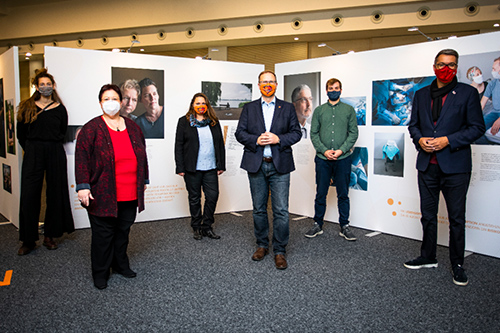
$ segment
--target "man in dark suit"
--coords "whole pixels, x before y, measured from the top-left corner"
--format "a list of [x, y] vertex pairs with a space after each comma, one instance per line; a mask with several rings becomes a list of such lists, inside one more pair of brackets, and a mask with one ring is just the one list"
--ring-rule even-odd
[[265, 71], [259, 74], [259, 87], [263, 97], [244, 105], [235, 134], [237, 141], [244, 145], [244, 152], [241, 165], [248, 173], [253, 205], [254, 231], [258, 248], [251, 258], [256, 261], [262, 260], [269, 251], [269, 225], [267, 211], [267, 205], [270, 191], [271, 196], [273, 215], [273, 238], [272, 242], [276, 269], [287, 269], [287, 262], [285, 256], [285, 249], [289, 239], [289, 216], [288, 209], [290, 174], [295, 169], [291, 146], [299, 141], [302, 135], [297, 118], [294, 106], [290, 103], [277, 99], [275, 95], [277, 85], [275, 73], [269, 71]]
[[413, 269], [437, 267], [436, 253], [437, 237], [437, 218], [440, 191], [442, 192], [447, 205], [450, 233], [449, 248], [453, 274], [453, 282], [457, 285], [464, 286], [468, 284], [468, 279], [463, 267], [465, 244], [465, 220], [466, 196], [471, 176], [472, 165], [470, 144], [483, 135], [485, 127], [477, 90], [469, 85], [458, 83], [456, 77], [459, 54], [454, 50], [446, 49], [438, 52], [433, 66], [436, 78], [430, 85], [421, 89], [415, 94], [409, 127], [409, 131], [418, 152], [417, 163], [423, 237], [420, 257], [403, 264], [408, 268]]

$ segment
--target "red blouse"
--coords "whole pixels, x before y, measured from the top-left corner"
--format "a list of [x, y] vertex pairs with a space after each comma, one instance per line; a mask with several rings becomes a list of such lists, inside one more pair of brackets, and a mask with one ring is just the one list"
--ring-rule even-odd
[[122, 131], [115, 131], [108, 127], [114, 152], [115, 162], [115, 175], [117, 195], [117, 201], [130, 201], [137, 200], [137, 159], [133, 150], [130, 138], [126, 129]]

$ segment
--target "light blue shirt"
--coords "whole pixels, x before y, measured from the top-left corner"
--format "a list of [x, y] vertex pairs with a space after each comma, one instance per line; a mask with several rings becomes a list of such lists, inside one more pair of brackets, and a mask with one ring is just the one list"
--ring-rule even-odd
[[199, 149], [196, 170], [203, 171], [211, 170], [216, 168], [216, 164], [215, 151], [214, 147], [212, 134], [210, 129], [210, 125], [202, 127], [197, 127], [198, 134], [199, 140]]
[[[276, 101], [276, 97], [274, 97], [272, 101], [269, 103], [265, 102], [262, 98], [261, 102], [266, 132], [270, 132], [271, 127], [274, 114], [275, 107]], [[264, 148], [263, 156], [266, 157], [272, 157], [272, 154], [270, 145], [266, 145]]]
[[495, 112], [500, 112], [500, 80], [496, 79], [492, 81], [491, 81], [486, 88], [483, 96], [484, 96], [492, 100], [493, 106]]

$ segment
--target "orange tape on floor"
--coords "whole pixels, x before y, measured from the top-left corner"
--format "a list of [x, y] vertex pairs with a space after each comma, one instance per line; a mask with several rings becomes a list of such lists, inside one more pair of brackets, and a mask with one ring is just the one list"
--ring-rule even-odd
[[9, 270], [5, 272], [4, 280], [2, 281], [0, 281], [0, 286], [6, 286], [10, 285], [11, 281], [11, 277], [12, 277], [13, 270]]

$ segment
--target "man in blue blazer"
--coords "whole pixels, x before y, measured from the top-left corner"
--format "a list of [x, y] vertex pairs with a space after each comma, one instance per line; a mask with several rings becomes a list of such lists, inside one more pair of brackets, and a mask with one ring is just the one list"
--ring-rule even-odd
[[419, 90], [414, 97], [409, 131], [418, 152], [417, 163], [419, 189], [423, 231], [423, 238], [420, 257], [403, 264], [408, 268], [413, 269], [437, 267], [436, 253], [437, 237], [437, 218], [440, 191], [442, 192], [447, 205], [450, 233], [449, 246], [450, 256], [453, 272], [453, 282], [457, 285], [464, 286], [468, 284], [468, 279], [463, 267], [465, 244], [465, 219], [466, 197], [471, 175], [472, 164], [471, 155], [471, 144], [486, 132], [477, 90], [469, 85], [458, 83], [456, 77], [459, 54], [454, 50], [446, 49], [438, 52], [433, 66], [436, 78], [430, 85]]
[[277, 85], [275, 73], [269, 71], [265, 71], [259, 74], [259, 87], [263, 97], [244, 105], [235, 134], [236, 138], [244, 147], [244, 152], [241, 165], [248, 173], [253, 205], [254, 231], [258, 248], [251, 258], [256, 261], [262, 260], [269, 251], [269, 225], [267, 211], [269, 192], [271, 192], [271, 196], [273, 215], [273, 238], [272, 242], [276, 269], [287, 269], [287, 262], [285, 256], [285, 249], [289, 239], [289, 214], [288, 210], [289, 196], [290, 174], [295, 169], [291, 146], [299, 141], [302, 135], [294, 107], [291, 103], [280, 100], [275, 97], [275, 93]]

